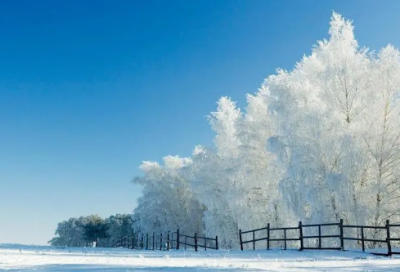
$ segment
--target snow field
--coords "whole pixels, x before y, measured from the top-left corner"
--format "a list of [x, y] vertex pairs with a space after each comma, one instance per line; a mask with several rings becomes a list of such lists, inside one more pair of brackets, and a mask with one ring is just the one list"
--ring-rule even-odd
[[142, 272], [153, 271], [217, 271], [221, 270], [234, 272], [239, 271], [344, 271], [400, 271], [400, 258], [393, 258], [377, 256], [358, 252], [320, 251], [273, 250], [241, 251], [236, 250], [232, 251], [225, 250], [200, 252], [186, 251], [171, 251], [167, 252], [153, 251], [142, 251], [121, 249], [71, 248], [63, 248], [12, 245], [0, 245], [0, 271], [92, 271], [129, 272], [138, 271]]

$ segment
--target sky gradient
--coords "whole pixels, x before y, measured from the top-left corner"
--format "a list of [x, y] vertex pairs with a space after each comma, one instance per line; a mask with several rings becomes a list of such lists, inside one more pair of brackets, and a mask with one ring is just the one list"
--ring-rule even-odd
[[133, 211], [141, 189], [131, 183], [132, 178], [141, 174], [138, 167], [143, 160], [161, 161], [162, 157], [168, 155], [190, 156], [195, 144], [211, 145], [213, 134], [205, 117], [216, 108], [216, 101], [223, 95], [232, 97], [240, 107], [245, 107], [245, 94], [256, 92], [262, 81], [278, 67], [289, 69], [305, 54], [309, 54], [316, 41], [328, 37], [329, 21], [333, 10], [354, 21], [356, 38], [360, 45], [377, 50], [389, 43], [400, 47], [400, 1], [267, 1], [261, 0], [143, 1], [105, 1], [45, 0], [33, 1], [5, 0], [0, 2], [0, 178], [0, 243], [46, 244], [52, 237], [58, 222], [83, 215], [98, 214], [102, 216]]

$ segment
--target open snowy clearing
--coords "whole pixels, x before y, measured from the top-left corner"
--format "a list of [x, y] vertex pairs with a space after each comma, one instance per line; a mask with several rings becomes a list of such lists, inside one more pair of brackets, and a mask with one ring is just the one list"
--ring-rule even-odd
[[47, 247], [12, 245], [0, 245], [0, 271], [113, 271], [117, 272], [150, 271], [213, 271], [219, 270], [228, 271], [362, 271], [400, 271], [400, 258], [393, 258], [376, 256], [359, 252], [317, 251], [305, 251], [301, 252], [294, 250], [284, 251], [279, 250], [261, 251], [225, 251], [227, 250], [202, 252], [184, 251], [171, 251], [167, 252], [153, 251], [141, 251], [121, 249], [107, 249], [79, 248], [63, 249]]

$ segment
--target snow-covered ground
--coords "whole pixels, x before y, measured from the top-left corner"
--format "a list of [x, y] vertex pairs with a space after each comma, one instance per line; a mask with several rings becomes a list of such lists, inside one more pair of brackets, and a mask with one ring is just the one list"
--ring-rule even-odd
[[392, 258], [376, 256], [359, 252], [319, 251], [305, 251], [301, 252], [294, 250], [247, 251], [243, 252], [226, 250], [201, 252], [185, 251], [171, 251], [167, 252], [153, 251], [141, 251], [121, 249], [68, 248], [64, 249], [51, 247], [12, 245], [0, 245], [0, 271], [90, 271], [134, 272], [165, 271], [191, 272], [196, 271], [214, 271], [218, 270], [229, 271], [323, 271], [400, 271], [400, 258]]

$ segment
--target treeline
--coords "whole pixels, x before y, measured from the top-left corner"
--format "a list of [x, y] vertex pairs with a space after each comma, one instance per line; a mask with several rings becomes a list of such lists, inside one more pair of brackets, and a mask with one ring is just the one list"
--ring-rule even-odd
[[91, 215], [83, 217], [69, 219], [59, 223], [55, 232], [55, 237], [48, 242], [50, 244], [54, 246], [83, 247], [81, 246], [111, 247], [115, 245], [115, 244], [121, 236], [129, 236], [133, 235], [132, 222], [132, 216], [128, 214], [116, 214], [104, 219], [98, 215]]
[[230, 98], [224, 97], [219, 100], [217, 110], [209, 115], [209, 123], [215, 133], [214, 146], [196, 146], [191, 157], [166, 156], [161, 163], [145, 161], [140, 167], [144, 175], [134, 180], [143, 187], [143, 193], [134, 212], [134, 218], [140, 218], [137, 225], [143, 233], [159, 233], [180, 228], [182, 232], [210, 236], [218, 235], [221, 247], [229, 248], [237, 247], [238, 229], [254, 229], [265, 227], [266, 221], [275, 226], [293, 225], [300, 221], [307, 223], [337, 222], [343, 217], [345, 224], [370, 225], [377, 226], [385, 224], [386, 220], [400, 222], [399, 202], [400, 198], [400, 51], [389, 45], [376, 52], [360, 47], [354, 36], [354, 28], [351, 22], [334, 12], [330, 24], [329, 37], [316, 43], [309, 55], [305, 55], [290, 71], [278, 69], [276, 74], [267, 77], [256, 94], [247, 94], [247, 105], [241, 110]]

